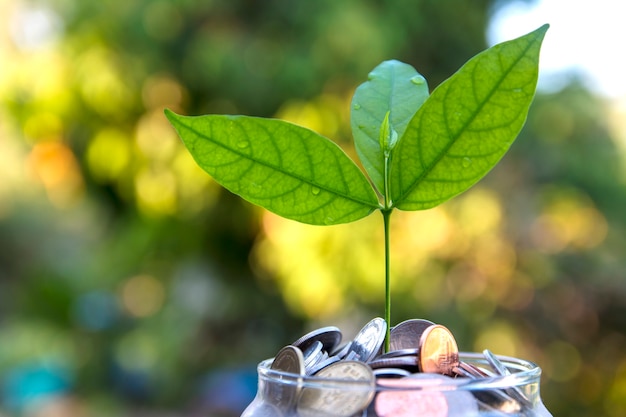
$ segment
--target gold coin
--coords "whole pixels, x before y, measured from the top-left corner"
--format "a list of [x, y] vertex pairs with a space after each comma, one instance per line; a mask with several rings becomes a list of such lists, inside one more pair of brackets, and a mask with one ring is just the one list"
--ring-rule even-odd
[[418, 364], [421, 372], [432, 373], [437, 373], [447, 375], [454, 375], [453, 369], [459, 365], [459, 354], [457, 344], [451, 332], [445, 327], [441, 325], [432, 325], [425, 330], [420, 339], [420, 351]]

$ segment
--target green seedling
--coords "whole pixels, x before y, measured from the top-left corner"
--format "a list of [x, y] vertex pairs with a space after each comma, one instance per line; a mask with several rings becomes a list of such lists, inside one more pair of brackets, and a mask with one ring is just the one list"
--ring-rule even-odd
[[536, 88], [540, 47], [549, 25], [545, 25], [528, 34], [494, 46], [475, 56], [430, 94], [425, 79], [411, 66], [394, 60], [381, 63], [369, 75], [368, 80], [357, 88], [352, 99], [351, 124], [357, 152], [367, 175], [332, 141], [310, 130], [281, 120], [232, 115], [180, 116], [166, 109], [166, 115], [197, 163], [221, 185], [245, 199], [285, 218], [316, 225], [332, 225], [356, 221], [378, 210], [382, 213], [385, 234], [385, 320], [391, 323], [390, 303], [389, 226], [392, 210], [422, 210], [434, 207], [467, 190], [489, 172], [505, 154], [519, 133], [526, 119]]

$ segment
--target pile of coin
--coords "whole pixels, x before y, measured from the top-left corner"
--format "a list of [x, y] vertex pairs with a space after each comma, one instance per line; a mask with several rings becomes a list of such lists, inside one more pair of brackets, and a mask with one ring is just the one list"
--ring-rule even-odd
[[[461, 383], [476, 379], [511, 375], [509, 370], [489, 349], [483, 352], [486, 366], [460, 361], [457, 344], [451, 332], [445, 327], [423, 319], [407, 320], [390, 329], [389, 351], [382, 353], [388, 324], [381, 318], [375, 318], [365, 325], [352, 340], [342, 345], [342, 333], [337, 327], [326, 327], [310, 332], [279, 351], [275, 358], [267, 364], [276, 375], [298, 376], [297, 380], [284, 383], [269, 381], [262, 394], [241, 417], [313, 417], [332, 416], [341, 417], [362, 416], [393, 417], [416, 416], [476, 416], [539, 415], [532, 411], [534, 406], [526, 394], [516, 387], [480, 390], [454, 389]], [[321, 378], [328, 381], [342, 381], [344, 386], [323, 383]], [[352, 382], [358, 389], [345, 389]], [[306, 379], [318, 382], [314, 384], [302, 382]]]

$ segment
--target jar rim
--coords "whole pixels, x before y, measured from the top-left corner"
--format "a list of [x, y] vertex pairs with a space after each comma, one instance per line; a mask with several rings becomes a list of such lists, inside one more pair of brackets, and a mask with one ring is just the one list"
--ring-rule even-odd
[[[495, 355], [511, 373], [510, 375], [498, 376], [490, 376], [476, 379], [468, 378], [451, 378], [446, 383], [438, 379], [436, 384], [423, 379], [416, 379], [415, 387], [401, 387], [403, 391], [414, 389], [421, 390], [425, 389], [442, 391], [453, 390], [482, 390], [501, 389], [515, 387], [520, 387], [539, 382], [541, 374], [541, 368], [533, 362], [523, 359], [507, 356]], [[273, 358], [269, 358], [259, 363], [257, 367], [259, 379], [268, 382], [305, 387], [349, 390], [372, 389], [373, 381], [359, 381], [303, 375], [271, 369]], [[488, 362], [483, 354], [472, 352], [459, 352], [460, 361], [489, 368]], [[375, 384], [376, 390], [399, 390], [399, 388], [384, 384], [378, 379]]]

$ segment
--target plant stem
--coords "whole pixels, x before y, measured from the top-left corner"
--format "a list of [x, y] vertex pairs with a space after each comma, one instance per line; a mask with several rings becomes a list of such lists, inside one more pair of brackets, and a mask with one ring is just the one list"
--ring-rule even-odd
[[390, 348], [391, 307], [390, 265], [390, 219], [393, 208], [393, 204], [391, 200], [389, 181], [389, 172], [391, 153], [393, 131], [389, 123], [389, 118], [390, 112], [387, 112], [385, 119], [381, 128], [381, 147], [383, 148], [384, 164], [383, 192], [384, 202], [384, 206], [381, 210], [383, 216], [384, 226], [385, 254], [385, 310], [386, 332], [384, 348], [384, 352], [388, 352]]
[[391, 307], [390, 280], [390, 220], [392, 209], [381, 210], [383, 216], [384, 226], [385, 254], [385, 319], [387, 326], [384, 351], [388, 352], [390, 348]]

